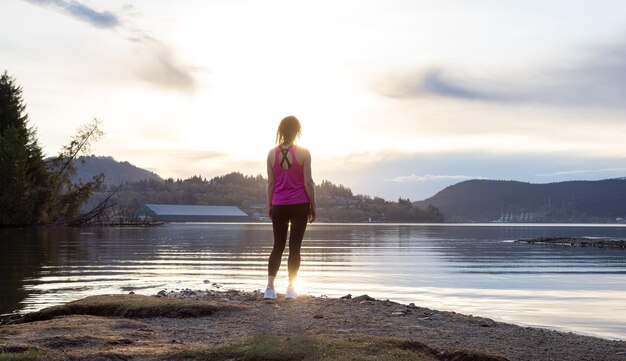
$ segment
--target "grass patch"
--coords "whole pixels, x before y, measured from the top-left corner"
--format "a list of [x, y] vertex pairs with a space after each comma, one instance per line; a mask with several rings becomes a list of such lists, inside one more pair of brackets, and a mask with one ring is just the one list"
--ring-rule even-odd
[[32, 350], [28, 350], [20, 352], [6, 352], [0, 351], [0, 361], [33, 361], [38, 360], [43, 358], [43, 352], [35, 349], [30, 349]]
[[240, 342], [203, 349], [192, 350], [176, 355], [172, 359], [215, 360], [229, 359], [241, 361], [253, 360], [263, 361], [314, 360], [350, 361], [357, 360], [390, 360], [437, 361], [438, 359], [432, 355], [433, 351], [425, 345], [415, 343], [415, 347], [409, 348], [402, 347], [402, 341], [381, 337], [361, 335], [315, 335], [311, 336], [301, 335], [288, 337], [260, 334], [248, 338]]
[[311, 360], [322, 361], [373, 361], [377, 360], [448, 361], [509, 361], [505, 358], [500, 356], [473, 350], [459, 350], [439, 352], [419, 342], [410, 340], [368, 335], [300, 335], [288, 337], [263, 334], [259, 334], [245, 339], [239, 342], [206, 348], [182, 351], [167, 358], [169, 360], [222, 360], [245, 361], [307, 361]]
[[1, 329], [0, 330], [0, 335], [16, 335], [20, 333], [19, 331], [15, 329], [3, 328]]
[[219, 310], [230, 310], [241, 309], [243, 306], [231, 305], [221, 305], [210, 301], [190, 300], [185, 300], [138, 295], [101, 295], [88, 297], [62, 305], [51, 307], [35, 312], [24, 315], [22, 322], [28, 322], [52, 319], [57, 316], [82, 314], [83, 315], [107, 316], [137, 318], [156, 317], [182, 318], [187, 317], [198, 317], [210, 315]]

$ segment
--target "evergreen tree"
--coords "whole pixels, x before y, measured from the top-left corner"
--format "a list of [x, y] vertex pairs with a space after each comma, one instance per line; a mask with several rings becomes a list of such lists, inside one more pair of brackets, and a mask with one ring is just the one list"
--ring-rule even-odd
[[17, 86], [14, 78], [5, 71], [0, 77], [0, 225], [27, 225], [39, 222], [40, 210], [48, 195], [47, 181], [48, 177], [41, 150], [37, 142], [36, 133], [34, 129], [28, 125], [28, 115], [25, 111], [21, 87]]

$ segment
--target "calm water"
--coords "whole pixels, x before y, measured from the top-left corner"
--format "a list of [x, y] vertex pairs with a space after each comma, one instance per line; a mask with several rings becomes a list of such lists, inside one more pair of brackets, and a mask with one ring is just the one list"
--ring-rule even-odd
[[[626, 226], [466, 225], [421, 225], [315, 224], [309, 228], [305, 237], [299, 286], [303, 293], [333, 296], [369, 294], [374, 297], [434, 308], [490, 317], [498, 320], [527, 325], [536, 325], [617, 339], [626, 339], [626, 251], [545, 246], [511, 243], [514, 239], [548, 236], [580, 236], [626, 238]], [[152, 228], [109, 228], [0, 230], [0, 313], [31, 311], [94, 294], [130, 292], [153, 294], [162, 289], [261, 289], [265, 287], [267, 260], [272, 244], [271, 226], [266, 224], [170, 224]], [[286, 285], [286, 253], [276, 283], [282, 293]]]

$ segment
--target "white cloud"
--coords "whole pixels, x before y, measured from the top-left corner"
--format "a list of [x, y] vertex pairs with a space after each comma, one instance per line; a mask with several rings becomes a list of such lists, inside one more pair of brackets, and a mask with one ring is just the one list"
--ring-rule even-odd
[[[203, 68], [185, 64], [176, 56], [176, 52], [166, 43], [150, 35], [147, 31], [135, 27], [127, 20], [123, 21], [119, 15], [109, 11], [100, 11], [76, 1], [58, 0], [25, 0], [37, 6], [49, 7], [95, 27], [103, 29], [122, 30], [122, 36], [135, 45], [139, 55], [133, 58], [131, 67], [135, 69], [135, 74], [138, 78], [155, 86], [176, 91], [181, 91], [188, 94], [193, 92], [197, 86], [195, 76], [197, 71], [207, 71]], [[125, 5], [122, 10], [129, 14], [133, 14], [137, 11], [131, 6]]]
[[419, 182], [423, 181], [444, 180], [458, 180], [481, 179], [486, 179], [483, 177], [478, 176], [458, 175], [429, 175], [431, 174], [423, 175], [418, 175], [413, 174], [405, 176], [398, 176], [388, 180], [394, 182]]
[[622, 174], [626, 172], [626, 168], [605, 168], [601, 169], [591, 169], [573, 170], [561, 171], [550, 173], [537, 174], [534, 176], [541, 177], [545, 177], [566, 176], [575, 175], [588, 174], [613, 172]]
[[374, 86], [376, 91], [393, 98], [421, 98], [429, 96], [506, 104], [543, 104], [566, 107], [577, 106], [591, 106], [623, 108], [625, 104], [623, 100], [626, 93], [626, 42], [621, 41], [611, 44], [579, 49], [575, 55], [563, 56], [560, 62], [547, 65], [538, 65], [534, 71], [528, 65], [521, 69], [509, 69], [505, 74], [482, 76], [474, 70], [451, 69], [444, 67], [431, 67], [394, 76], [387, 76]]
[[86, 22], [96, 27], [103, 28], [115, 28], [120, 24], [120, 20], [115, 14], [108, 11], [99, 11], [76, 1], [56, 0], [25, 0], [37, 5], [54, 7], [72, 17], [78, 20]]

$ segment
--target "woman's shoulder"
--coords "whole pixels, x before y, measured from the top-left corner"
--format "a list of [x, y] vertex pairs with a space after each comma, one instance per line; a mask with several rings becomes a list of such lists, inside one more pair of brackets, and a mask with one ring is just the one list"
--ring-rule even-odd
[[277, 147], [274, 147], [269, 150], [267, 156], [269, 160], [270, 158], [274, 157]]
[[298, 153], [298, 151], [304, 153], [302, 154], [307, 154], [307, 155], [311, 153], [309, 152], [308, 148], [304, 147], [300, 145], [297, 145], [295, 149]]

